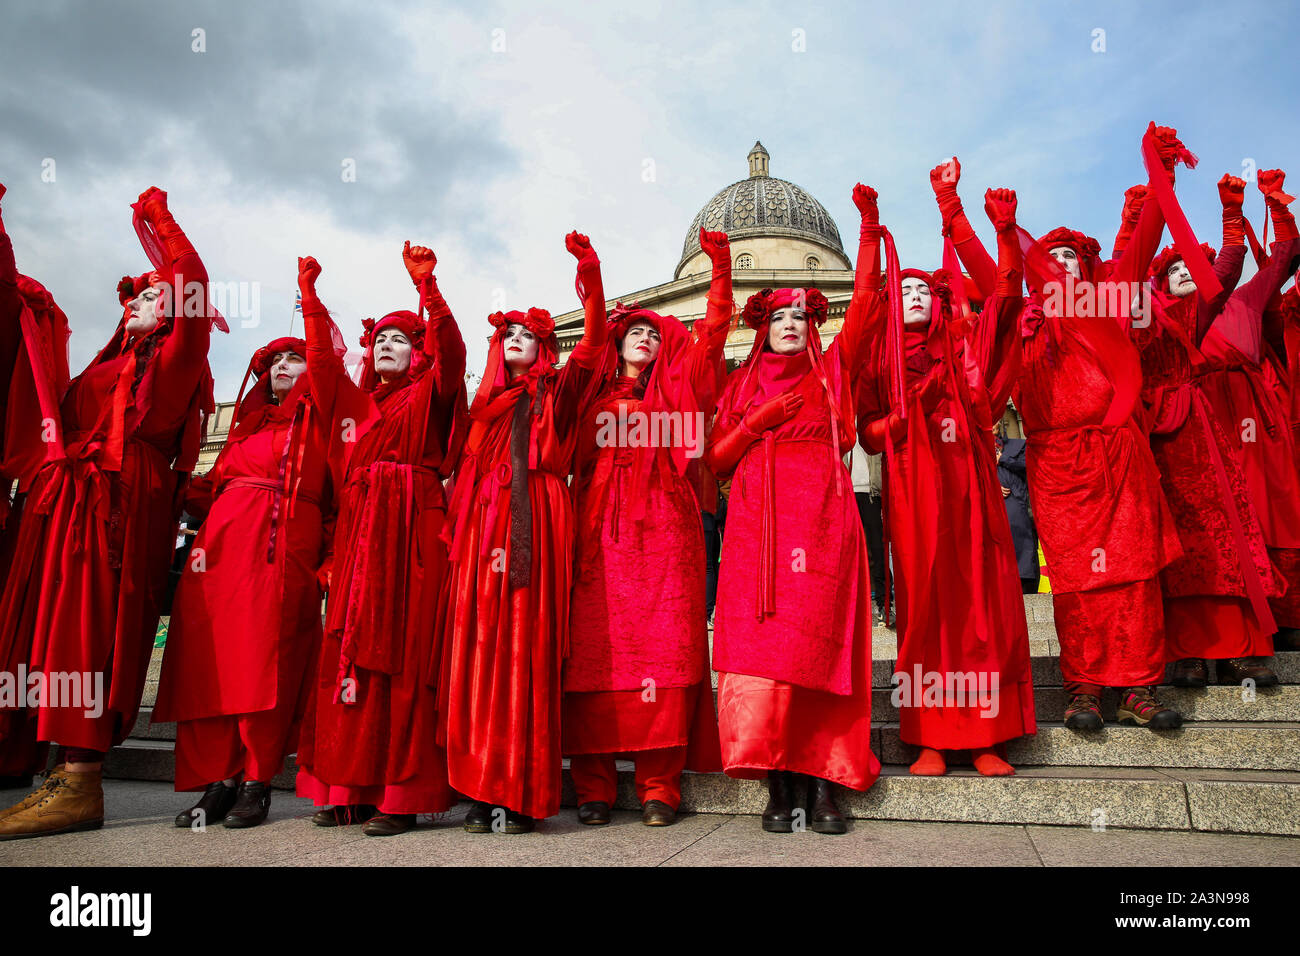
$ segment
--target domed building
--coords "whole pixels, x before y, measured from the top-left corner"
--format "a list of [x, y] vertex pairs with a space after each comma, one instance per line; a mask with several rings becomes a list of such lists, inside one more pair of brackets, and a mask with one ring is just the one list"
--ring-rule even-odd
[[[674, 315], [688, 326], [705, 314], [712, 265], [699, 246], [699, 230], [724, 231], [729, 235], [733, 261], [733, 292], [738, 309], [754, 293], [764, 288], [817, 287], [830, 302], [829, 318], [821, 330], [823, 344], [828, 346], [838, 332], [853, 289], [853, 263], [845, 253], [836, 223], [821, 204], [798, 185], [769, 175], [769, 152], [757, 141], [748, 155], [749, 176], [720, 190], [700, 210], [688, 228], [672, 281], [612, 296], [608, 302], [636, 303], [660, 313]], [[555, 317], [562, 358], [566, 357], [582, 336], [583, 312], [579, 308]], [[755, 333], [742, 326], [727, 341], [726, 356], [734, 365], [749, 353]]]

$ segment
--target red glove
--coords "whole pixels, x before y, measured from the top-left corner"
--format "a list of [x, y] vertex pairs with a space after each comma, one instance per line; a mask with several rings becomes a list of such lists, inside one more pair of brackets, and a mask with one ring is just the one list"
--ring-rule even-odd
[[166, 192], [156, 187], [150, 187], [144, 192], [137, 199], [146, 218], [155, 223], [168, 213], [168, 204]]
[[957, 192], [961, 169], [959, 161], [954, 155], [951, 161], [934, 167], [929, 174], [930, 182], [940, 209], [945, 231], [948, 230], [952, 216], [961, 211], [962, 207]]
[[298, 282], [300, 291], [304, 300], [316, 297], [315, 283], [322, 270], [320, 265], [314, 257], [298, 257]]
[[878, 192], [873, 188], [858, 182], [853, 189], [852, 198], [861, 215], [861, 220], [864, 233], [868, 226], [879, 226]]
[[1177, 136], [1177, 132], [1174, 128], [1156, 126], [1153, 121], [1148, 128], [1153, 132], [1156, 149], [1161, 162], [1167, 173], [1172, 184], [1174, 180], [1174, 170], [1177, 163], [1181, 160], [1191, 166], [1192, 155]]
[[1245, 180], [1225, 173], [1218, 183], [1218, 190], [1222, 206], [1223, 246], [1245, 244], [1245, 229], [1243, 212]]
[[777, 427], [792, 418], [803, 404], [802, 396], [792, 392], [787, 392], [770, 399], [748, 412], [743, 421], [744, 427], [756, 435], [760, 435], [764, 431]]
[[599, 265], [599, 260], [595, 253], [587, 236], [574, 231], [566, 235], [565, 241], [566, 249], [577, 259], [580, 270], [593, 265]]
[[409, 240], [404, 243], [403, 256], [405, 266], [414, 284], [418, 287], [424, 280], [432, 278], [437, 261], [436, 256], [432, 250], [427, 247], [419, 246], [412, 247]]
[[1017, 198], [1014, 190], [1002, 188], [997, 189], [989, 188], [985, 194], [985, 211], [998, 233], [1015, 228], [1016, 222]]
[[716, 270], [719, 265], [724, 265], [729, 269], [731, 262], [731, 255], [728, 235], [724, 232], [707, 231], [701, 227], [699, 236], [701, 248], [709, 258]]
[[891, 439], [896, 447], [906, 438], [906, 423], [897, 412], [890, 412], [887, 416], [870, 422], [863, 428], [861, 437], [864, 448], [871, 454], [879, 454], [885, 451], [887, 437]]
[[1144, 183], [1130, 187], [1125, 193], [1125, 201], [1122, 214], [1122, 220], [1125, 224], [1136, 225], [1140, 218], [1141, 210], [1146, 199], [1148, 190]]
[[1273, 170], [1261, 170], [1257, 175], [1257, 186], [1264, 195], [1274, 224], [1277, 241], [1283, 241], [1300, 237], [1297, 232], [1294, 216], [1286, 206], [1295, 199], [1283, 191], [1286, 173], [1278, 168]]

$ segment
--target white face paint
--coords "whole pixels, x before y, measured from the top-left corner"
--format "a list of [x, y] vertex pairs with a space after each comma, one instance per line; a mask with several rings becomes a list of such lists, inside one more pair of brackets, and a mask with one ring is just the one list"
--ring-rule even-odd
[[932, 314], [932, 295], [929, 285], [922, 279], [910, 276], [903, 279], [901, 285], [904, 326], [925, 326], [929, 324]]
[[792, 306], [775, 310], [771, 315], [768, 337], [768, 345], [773, 352], [784, 355], [794, 355], [806, 350], [808, 335], [808, 319], [803, 311]]
[[161, 291], [155, 286], [146, 286], [139, 295], [127, 303], [128, 314], [125, 329], [132, 338], [145, 335], [153, 331], [162, 319], [161, 304]]
[[1173, 263], [1167, 270], [1168, 285], [1171, 294], [1178, 297], [1183, 297], [1196, 292], [1196, 285], [1185, 262], [1180, 259]]
[[628, 329], [623, 340], [620, 356], [624, 364], [624, 374], [637, 375], [656, 359], [661, 343], [660, 333], [648, 322], [640, 321], [632, 324]]
[[277, 402], [282, 402], [294, 386], [301, 375], [306, 369], [306, 363], [303, 357], [291, 351], [277, 353], [273, 356], [270, 371], [271, 388]]
[[1080, 264], [1076, 252], [1070, 246], [1059, 246], [1051, 249], [1050, 253], [1063, 268], [1077, 280], [1081, 279], [1081, 273]]
[[411, 343], [408, 337], [396, 328], [388, 327], [381, 330], [373, 339], [373, 358], [375, 371], [384, 383], [399, 377], [409, 369], [412, 349]]
[[509, 323], [503, 341], [504, 360], [511, 377], [526, 373], [536, 361], [539, 353], [539, 339], [521, 323]]

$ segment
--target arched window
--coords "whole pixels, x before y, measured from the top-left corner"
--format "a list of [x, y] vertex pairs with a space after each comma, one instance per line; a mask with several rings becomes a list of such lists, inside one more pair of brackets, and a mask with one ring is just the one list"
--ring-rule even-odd
[[820, 266], [819, 260], [814, 256], [808, 256], [805, 263], [808, 270], [818, 270]]
[[747, 253], [743, 253], [737, 256], [736, 263], [736, 270], [754, 269], [753, 256]]

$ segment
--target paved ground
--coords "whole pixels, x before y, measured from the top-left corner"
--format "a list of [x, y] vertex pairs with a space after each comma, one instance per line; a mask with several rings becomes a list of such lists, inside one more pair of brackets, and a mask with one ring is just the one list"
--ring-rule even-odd
[[[276, 790], [269, 820], [259, 828], [234, 832], [218, 825], [200, 833], [175, 828], [170, 821], [189, 804], [187, 795], [174, 794], [169, 784], [111, 780], [106, 782], [108, 818], [102, 831], [0, 843], [0, 866], [33, 865], [217, 866], [574, 865], [691, 866], [768, 865], [869, 866], [1053, 865], [1162, 866], [1217, 865], [1300, 865], [1300, 838], [1113, 829], [1106, 832], [1067, 827], [853, 821], [848, 835], [833, 837], [813, 833], [771, 834], [761, 832], [757, 816], [685, 815], [671, 828], [645, 828], [633, 812], [616, 812], [611, 826], [593, 829], [578, 824], [574, 810], [566, 808], [529, 835], [470, 835], [460, 827], [466, 805], [410, 833], [394, 838], [368, 838], [356, 828], [319, 829], [308, 822], [311, 803]], [[0, 807], [16, 801], [23, 793], [0, 790]]]

